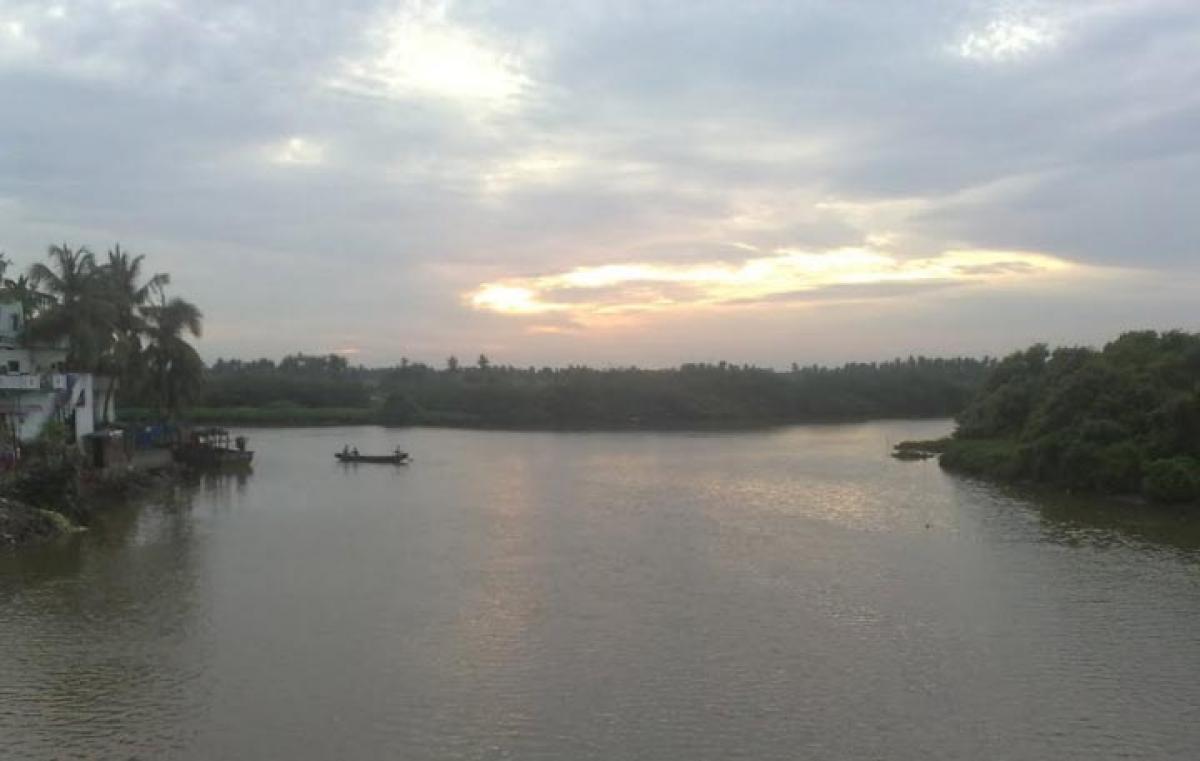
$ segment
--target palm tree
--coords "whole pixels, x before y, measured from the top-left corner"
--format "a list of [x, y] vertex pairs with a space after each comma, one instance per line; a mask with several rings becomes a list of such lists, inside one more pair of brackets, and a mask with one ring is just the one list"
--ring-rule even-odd
[[27, 322], [33, 319], [43, 307], [48, 305], [48, 298], [34, 290], [28, 275], [21, 275], [14, 280], [10, 279], [4, 280], [4, 290], [10, 298], [21, 304], [24, 318]]
[[48, 253], [50, 264], [38, 263], [32, 266], [29, 273], [29, 286], [54, 298], [27, 326], [30, 338], [46, 340], [68, 339], [67, 368], [78, 371], [93, 371], [98, 368], [105, 353], [113, 343], [116, 311], [104, 292], [93, 254], [83, 247], [74, 250], [65, 245], [51, 246]]
[[[141, 313], [154, 295], [163, 295], [163, 290], [170, 281], [168, 274], [157, 273], [142, 283], [142, 264], [145, 255], [132, 256], [117, 245], [107, 253], [107, 260], [99, 269], [107, 297], [114, 311], [113, 342], [101, 363], [101, 369], [122, 382], [132, 384], [142, 368], [143, 336], [149, 326]], [[103, 410], [107, 413], [116, 384], [109, 382], [105, 395]]]
[[147, 326], [148, 343], [145, 352], [150, 379], [160, 410], [170, 417], [174, 417], [182, 405], [194, 392], [203, 378], [204, 364], [197, 352], [184, 338], [185, 333], [199, 338], [202, 330], [202, 314], [196, 306], [180, 298], [167, 299], [160, 293], [160, 301], [141, 310]]
[[[136, 310], [148, 304], [152, 296], [162, 293], [163, 289], [170, 283], [170, 276], [164, 273], [157, 273], [141, 283], [143, 255], [132, 256], [118, 245], [107, 252], [107, 260], [101, 267], [106, 282], [110, 291], [110, 296], [121, 308], [121, 322], [131, 323], [136, 316]], [[127, 324], [120, 327], [129, 328], [134, 326]]]

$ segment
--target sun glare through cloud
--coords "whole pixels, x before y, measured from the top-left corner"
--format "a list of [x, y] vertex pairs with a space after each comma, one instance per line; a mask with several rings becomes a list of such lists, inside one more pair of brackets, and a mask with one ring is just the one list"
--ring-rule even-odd
[[271, 162], [282, 165], [292, 165], [311, 166], [323, 163], [325, 155], [324, 146], [309, 139], [297, 136], [293, 136], [267, 148], [267, 156]]
[[518, 54], [500, 49], [479, 33], [456, 24], [449, 18], [447, 4], [435, 4], [417, 4], [383, 17], [367, 34], [367, 53], [347, 60], [330, 82], [333, 87], [368, 95], [399, 98], [412, 97], [431, 97], [499, 107], [508, 105], [531, 83], [522, 71]]

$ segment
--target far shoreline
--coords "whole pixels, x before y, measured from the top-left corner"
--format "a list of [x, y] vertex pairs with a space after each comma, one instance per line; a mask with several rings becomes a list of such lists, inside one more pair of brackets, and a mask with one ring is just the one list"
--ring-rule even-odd
[[[184, 417], [186, 423], [196, 426], [219, 426], [229, 428], [285, 429], [290, 428], [330, 428], [356, 426], [372, 426], [394, 429], [410, 428], [526, 432], [717, 432], [764, 431], [802, 425], [836, 425], [891, 421], [922, 421], [953, 420], [951, 415], [899, 416], [839, 416], [770, 420], [748, 419], [660, 421], [632, 421], [625, 423], [554, 423], [542, 421], [488, 421], [451, 414], [432, 412], [410, 421], [392, 421], [384, 419], [372, 408], [263, 408], [259, 407], [211, 408], [198, 407], [188, 410]], [[153, 423], [155, 419], [141, 410], [132, 410], [122, 416], [124, 422], [131, 424]]]

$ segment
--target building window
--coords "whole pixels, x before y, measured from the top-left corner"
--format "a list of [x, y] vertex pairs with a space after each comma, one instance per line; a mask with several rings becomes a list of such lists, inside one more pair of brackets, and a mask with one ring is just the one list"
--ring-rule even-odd
[[6, 369], [6, 373], [20, 373], [20, 364], [18, 360], [11, 360], [7, 362]]
[[20, 316], [17, 314], [10, 315], [11, 328], [13, 332], [18, 331], [20, 326]]

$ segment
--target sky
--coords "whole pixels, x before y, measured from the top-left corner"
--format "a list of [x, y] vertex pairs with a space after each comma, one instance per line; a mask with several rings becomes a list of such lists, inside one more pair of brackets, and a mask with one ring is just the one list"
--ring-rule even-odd
[[486, 355], [504, 365], [666, 365], [722, 360], [771, 366], [928, 356], [1002, 354], [1035, 342], [1097, 345], [1130, 328], [1200, 328], [1200, 4], [1194, 0], [713, 2], [525, 0], [381, 2], [168, 0], [0, 1], [0, 250], [26, 267], [58, 241], [103, 252], [118, 242], [173, 278], [173, 292], [199, 304], [206, 317], [200, 352], [208, 359], [336, 352], [365, 365]]

